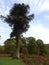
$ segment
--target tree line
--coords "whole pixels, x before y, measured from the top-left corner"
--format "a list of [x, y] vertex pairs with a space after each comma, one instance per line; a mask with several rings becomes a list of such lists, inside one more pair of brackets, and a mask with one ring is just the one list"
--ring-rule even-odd
[[[22, 37], [24, 38], [19, 39], [20, 52], [21, 53], [28, 55], [34, 54], [41, 55], [47, 55], [48, 51], [46, 46], [42, 40], [40, 39], [37, 40], [33, 37], [26, 37], [28, 38]], [[2, 53], [11, 54], [9, 55], [14, 56], [16, 48], [16, 39], [15, 38], [11, 38], [6, 40], [5, 39], [4, 46], [0, 46], [0, 54]]]

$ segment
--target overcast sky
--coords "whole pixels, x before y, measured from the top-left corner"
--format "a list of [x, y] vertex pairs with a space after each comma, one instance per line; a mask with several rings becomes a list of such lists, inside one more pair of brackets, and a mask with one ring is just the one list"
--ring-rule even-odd
[[[35, 17], [34, 18], [30, 23], [30, 27], [27, 32], [23, 34], [26, 38], [27, 37], [31, 36], [36, 38], [37, 39], [41, 39], [45, 42], [43, 43], [49, 43], [49, 0], [0, 0], [0, 15], [2, 15], [7, 16], [5, 15], [9, 14], [9, 10], [10, 10], [14, 3], [22, 3], [29, 4], [30, 8], [30, 14], [34, 13]], [[0, 34], [1, 36], [0, 41], [0, 45], [3, 45], [3, 42], [10, 37], [11, 29], [8, 25], [9, 24], [3, 23], [0, 19]]]

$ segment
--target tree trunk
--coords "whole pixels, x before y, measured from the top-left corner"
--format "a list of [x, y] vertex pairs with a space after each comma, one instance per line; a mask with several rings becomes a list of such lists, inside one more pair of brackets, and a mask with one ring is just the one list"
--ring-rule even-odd
[[17, 36], [16, 41], [16, 57], [19, 58], [20, 58], [20, 47], [19, 42], [19, 38]]

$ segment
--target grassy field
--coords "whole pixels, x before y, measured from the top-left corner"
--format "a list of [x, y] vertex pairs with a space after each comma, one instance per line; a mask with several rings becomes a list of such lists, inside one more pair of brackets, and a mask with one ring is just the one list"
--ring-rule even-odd
[[5, 59], [5, 57], [3, 58], [0, 57], [0, 65], [25, 65], [21, 60], [9, 58], [6, 57]]

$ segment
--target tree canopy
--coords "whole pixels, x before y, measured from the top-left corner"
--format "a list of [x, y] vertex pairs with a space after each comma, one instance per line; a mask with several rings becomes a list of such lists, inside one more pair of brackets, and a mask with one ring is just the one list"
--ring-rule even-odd
[[21, 4], [16, 4], [16, 2], [10, 11], [10, 14], [6, 16], [8, 17], [5, 18], [5, 20], [12, 28], [11, 37], [16, 37], [19, 36], [20, 38], [22, 33], [27, 31], [29, 27], [29, 21], [33, 19], [31, 18], [34, 18], [34, 14], [30, 15], [28, 15], [29, 13], [29, 5]]

